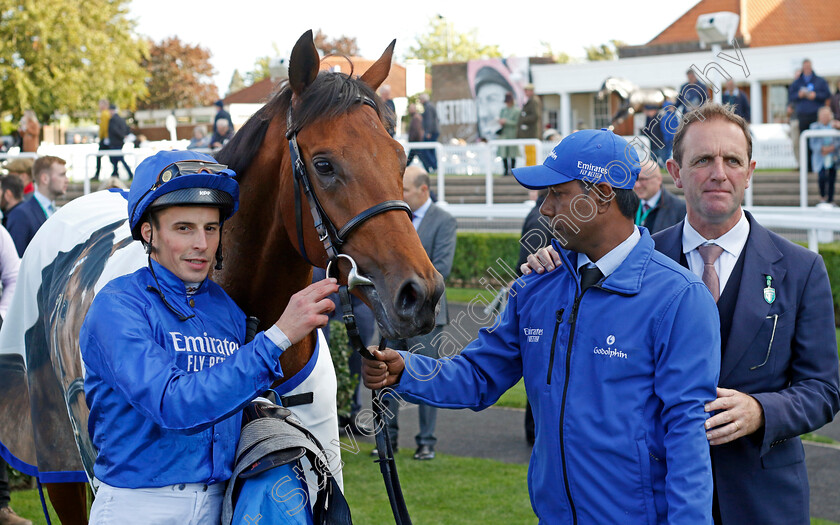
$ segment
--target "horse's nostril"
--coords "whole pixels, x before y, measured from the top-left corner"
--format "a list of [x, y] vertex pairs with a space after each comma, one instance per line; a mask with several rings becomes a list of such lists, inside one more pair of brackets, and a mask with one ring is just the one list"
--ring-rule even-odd
[[419, 283], [414, 279], [408, 279], [402, 286], [399, 291], [397, 298], [397, 304], [399, 309], [402, 313], [411, 315], [420, 307], [420, 298], [422, 293], [422, 289]]

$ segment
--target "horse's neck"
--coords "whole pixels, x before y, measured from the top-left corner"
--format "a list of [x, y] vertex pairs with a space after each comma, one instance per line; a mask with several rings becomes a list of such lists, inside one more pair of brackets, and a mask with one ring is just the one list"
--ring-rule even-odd
[[[240, 210], [226, 225], [223, 236], [224, 254], [224, 269], [215, 273], [214, 278], [246, 313], [260, 318], [260, 330], [266, 330], [279, 319], [293, 294], [307, 286], [311, 281], [311, 267], [297, 252], [290, 238], [278, 207], [284, 201], [280, 197], [285, 189], [279, 173], [283, 158], [276, 158], [254, 163], [245, 175], [240, 188]], [[282, 354], [281, 363], [285, 378], [289, 378], [306, 364], [314, 349], [315, 338], [311, 335]]]

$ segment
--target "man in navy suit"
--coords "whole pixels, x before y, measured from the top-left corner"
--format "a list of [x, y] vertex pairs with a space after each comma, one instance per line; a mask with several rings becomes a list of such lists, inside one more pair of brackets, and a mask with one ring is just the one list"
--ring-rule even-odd
[[767, 230], [740, 206], [757, 162], [751, 159], [752, 147], [747, 122], [717, 104], [708, 104], [684, 116], [684, 125], [675, 136], [673, 157], [666, 165], [677, 186], [684, 190], [688, 219], [654, 236], [657, 250], [682, 263], [705, 281], [717, 302], [721, 321], [722, 358], [717, 400], [707, 404], [706, 410], [713, 414], [706, 423], [715, 480], [714, 516], [716, 524], [809, 524], [809, 491], [803, 446], [798, 436], [816, 429], [831, 421], [840, 408], [837, 347], [832, 297], [826, 269], [821, 257]]
[[[716, 399], [705, 406], [712, 415], [706, 423], [714, 477], [713, 516], [716, 524], [809, 525], [809, 490], [803, 445], [798, 436], [824, 426], [840, 410], [837, 346], [832, 295], [823, 258], [767, 230], [740, 206], [755, 168], [748, 123], [719, 104], [708, 103], [684, 115], [683, 125], [675, 136], [673, 156], [666, 165], [677, 186], [685, 191], [687, 219], [653, 236], [657, 250], [690, 269], [706, 283], [719, 309], [721, 336], [721, 367]], [[528, 258], [522, 272], [552, 270], [561, 262], [558, 255], [544, 248]]]
[[18, 251], [18, 255], [22, 257], [25, 250], [39, 228], [56, 210], [55, 199], [63, 195], [67, 190], [66, 163], [62, 158], [51, 156], [45, 156], [37, 159], [34, 164], [32, 172], [36, 187], [33, 197], [19, 204], [8, 211], [6, 219], [6, 227], [10, 234]]

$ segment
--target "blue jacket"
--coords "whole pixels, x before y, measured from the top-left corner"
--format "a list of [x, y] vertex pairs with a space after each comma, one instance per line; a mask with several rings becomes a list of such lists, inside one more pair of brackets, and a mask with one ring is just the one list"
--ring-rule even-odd
[[[821, 106], [825, 105], [825, 101], [831, 96], [830, 90], [827, 81], [813, 72], [811, 76], [807, 81], [801, 73], [789, 87], [789, 103], [795, 104], [795, 111], [797, 115], [804, 114], [816, 114]], [[805, 88], [816, 93], [814, 100], [799, 97], [799, 89]]]
[[[230, 477], [240, 428], [241, 408], [282, 375], [278, 359], [282, 351], [261, 331], [250, 344], [241, 346], [245, 333], [245, 315], [227, 294], [215, 283], [206, 279], [195, 294], [188, 298], [183, 281], [156, 262], [151, 261], [159, 286], [148, 266], [111, 281], [96, 296], [87, 314], [80, 333], [80, 347], [86, 369], [85, 384], [86, 401], [90, 409], [89, 432], [99, 453], [94, 466], [95, 477], [113, 486], [128, 488], [152, 487], [195, 482], [211, 484], [225, 481]], [[184, 321], [164, 305], [158, 293], [153, 290], [159, 287], [170, 305], [186, 316], [195, 315]]]
[[46, 221], [47, 216], [37, 199], [33, 197], [20, 203], [8, 211], [6, 218], [6, 227], [12, 237], [19, 256], [22, 257], [25, 250], [39, 228]]
[[[818, 172], [826, 166], [826, 157], [830, 157], [827, 168], [836, 167], [840, 152], [840, 137], [835, 136], [831, 137], [812, 137], [808, 139], [810, 150], [811, 148], [811, 159], [813, 170]], [[818, 121], [810, 124], [809, 129], [820, 130], [831, 130], [835, 129], [829, 124], [825, 126]], [[834, 146], [834, 151], [826, 155], [822, 155], [822, 146]]]
[[614, 272], [581, 295], [575, 266], [578, 254], [557, 248], [563, 258], [563, 269], [542, 275], [530, 274], [512, 294], [497, 326], [481, 330], [478, 338], [454, 359], [437, 361], [420, 356], [406, 355], [406, 368], [394, 390], [410, 400], [447, 408], [486, 409], [523, 376], [536, 423], [536, 441], [532, 453], [528, 476], [531, 503], [541, 523], [712, 524], [712, 475], [704, 424], [704, 403], [715, 398], [719, 366], [719, 320], [714, 301], [702, 281], [656, 251], [648, 231], [642, 228], [642, 238]]

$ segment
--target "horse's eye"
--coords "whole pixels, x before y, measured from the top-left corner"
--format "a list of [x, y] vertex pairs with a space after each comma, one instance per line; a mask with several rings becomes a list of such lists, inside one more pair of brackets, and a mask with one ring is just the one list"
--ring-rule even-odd
[[313, 164], [318, 174], [322, 176], [329, 176], [334, 175], [334, 170], [332, 165], [329, 161], [318, 159], [313, 161]]

